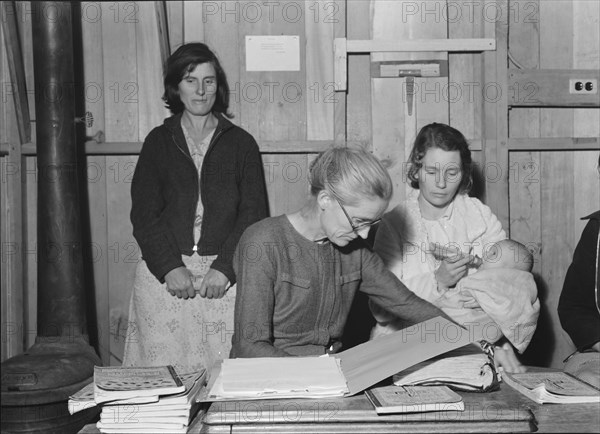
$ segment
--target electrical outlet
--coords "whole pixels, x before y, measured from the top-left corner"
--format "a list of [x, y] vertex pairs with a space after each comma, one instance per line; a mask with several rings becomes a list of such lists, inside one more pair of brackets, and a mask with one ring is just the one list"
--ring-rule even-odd
[[569, 94], [587, 94], [592, 95], [598, 93], [598, 83], [596, 79], [581, 79], [573, 78], [569, 80]]

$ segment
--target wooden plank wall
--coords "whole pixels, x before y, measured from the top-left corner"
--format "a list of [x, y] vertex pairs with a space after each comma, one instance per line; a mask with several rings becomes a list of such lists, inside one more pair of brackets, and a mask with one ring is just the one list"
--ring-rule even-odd
[[21, 196], [17, 194], [20, 190], [22, 171], [19, 152], [14, 152], [20, 143], [13, 95], [17, 87], [12, 85], [5, 47], [4, 31], [0, 31], [0, 83], [2, 83], [0, 113], [0, 143], [7, 144], [8, 152], [0, 157], [0, 283], [2, 288], [0, 303], [2, 323], [2, 338], [0, 348], [2, 360], [18, 354], [22, 351], [24, 337], [22, 317], [25, 306], [21, 255], [22, 251], [22, 231]]
[[[535, 364], [559, 367], [574, 348], [570, 340], [561, 328], [556, 311], [565, 274], [585, 223], [580, 218], [600, 209], [599, 179], [596, 170], [599, 152], [592, 150], [569, 150], [566, 144], [567, 149], [560, 151], [510, 152], [510, 228], [512, 237], [527, 244], [536, 253], [534, 270], [542, 304], [542, 310], [537, 332], [525, 358]], [[600, 69], [598, 24], [600, 16], [600, 4], [596, 2], [523, 0], [513, 4], [522, 13], [510, 22], [509, 50], [514, 60], [524, 68], [573, 68]], [[538, 108], [519, 108], [510, 111], [510, 137], [600, 137], [599, 109]]]
[[[316, 153], [273, 148], [273, 143], [296, 143], [314, 148], [347, 138], [371, 149], [388, 164], [397, 188], [391, 206], [402, 200], [406, 194], [404, 163], [417, 130], [431, 121], [450, 122], [474, 142], [474, 157], [480, 166], [478, 196], [484, 198], [482, 169], [485, 164], [484, 121], [482, 88], [485, 84], [483, 55], [466, 53], [360, 54], [348, 56], [348, 93], [333, 93], [333, 37], [347, 35], [348, 39], [397, 38], [478, 38], [487, 36], [496, 10], [486, 2], [428, 2], [365, 0], [345, 2], [288, 0], [267, 5], [260, 2], [166, 2], [171, 51], [184, 42], [203, 41], [214, 49], [226, 70], [230, 84], [233, 121], [250, 131], [265, 150], [263, 157], [271, 215], [277, 215], [298, 208], [307, 193], [307, 169]], [[536, 363], [556, 366], [569, 353], [569, 344], [554, 314], [563, 277], [584, 224], [577, 218], [600, 208], [595, 166], [597, 151], [510, 152], [509, 171], [511, 237], [528, 244], [536, 256], [535, 272], [544, 306], [540, 329], [526, 358]], [[140, 142], [167, 114], [160, 99], [162, 88], [160, 52], [153, 2], [81, 2], [81, 27], [85, 109], [93, 114], [95, 124], [85, 130], [88, 138], [101, 132], [108, 142]], [[84, 196], [89, 218], [86, 239], [91, 266], [90, 277], [95, 293], [94, 304], [98, 348], [104, 364], [118, 364], [122, 356], [133, 274], [141, 253], [131, 234], [129, 188], [137, 155], [88, 155], [87, 160], [87, 187]], [[577, 1], [511, 0], [511, 8], [520, 12], [510, 20], [510, 55], [526, 68], [598, 68], [598, 2]], [[33, 344], [35, 332], [4, 339], [22, 315], [24, 329], [35, 331], [37, 278], [35, 254], [24, 254], [22, 273], [13, 274], [19, 268], [2, 262], [2, 360]], [[511, 137], [598, 137], [598, 110], [548, 109], [514, 109], [508, 114]], [[245, 69], [245, 35], [298, 35], [301, 42], [301, 70], [289, 72], [250, 72]], [[36, 252], [36, 193], [35, 157], [26, 157], [22, 197], [10, 198], [16, 178], [0, 184], [2, 246], [7, 246], [16, 230], [9, 210], [23, 202], [23, 251]], [[449, 61], [449, 77], [418, 79], [412, 116], [407, 116], [406, 79], [371, 78], [371, 60], [440, 59]], [[32, 118], [34, 111], [31, 15], [24, 14], [20, 19]], [[10, 103], [1, 106], [3, 125], [16, 125]], [[16, 142], [16, 130], [1, 128], [1, 142]], [[0, 60], [3, 83], [8, 82], [5, 55]], [[31, 9], [30, 2], [18, 2], [20, 13]], [[1, 156], [0, 163], [6, 169], [9, 156]], [[20, 305], [6, 310], [7, 302]]]
[[[423, 126], [434, 121], [448, 123], [449, 115], [447, 100], [444, 96], [444, 89], [448, 89], [449, 77], [437, 78], [414, 78], [415, 92], [411, 111], [408, 106], [410, 100], [407, 95], [407, 79], [372, 78], [372, 92], [373, 150], [376, 155], [391, 163], [389, 168], [394, 184], [394, 195], [390, 207], [404, 200], [407, 189], [405, 164], [418, 130]], [[442, 10], [447, 3], [443, 0], [427, 2], [373, 0], [371, 4], [371, 29], [372, 39], [419, 39], [438, 38], [443, 39], [448, 37], [448, 25], [442, 18]], [[376, 53], [371, 56], [372, 61], [410, 60], [417, 61], [441, 59], [448, 60], [447, 53]]]

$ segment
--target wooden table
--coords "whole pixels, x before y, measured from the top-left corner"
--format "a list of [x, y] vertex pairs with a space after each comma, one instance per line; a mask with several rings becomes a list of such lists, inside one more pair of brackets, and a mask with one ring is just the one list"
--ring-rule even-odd
[[[419, 432], [574, 432], [600, 433], [600, 404], [538, 404], [512, 389], [506, 383], [501, 383], [500, 390], [488, 393], [472, 393], [460, 392], [465, 403], [465, 412], [454, 411], [388, 415], [377, 415], [368, 399], [362, 394], [347, 398], [314, 400], [267, 400], [212, 403], [197, 414], [189, 428], [188, 433], [258, 433], [286, 432], [293, 433], [318, 432], [322, 433], [343, 432], [390, 433]], [[94, 424], [88, 424], [79, 433], [93, 434], [100, 433]]]
[[487, 393], [461, 393], [465, 404], [465, 411], [461, 412], [452, 411], [385, 415], [377, 415], [368, 399], [362, 394], [346, 398], [318, 400], [270, 400], [227, 402], [212, 403], [206, 412], [190, 428], [190, 433], [285, 432], [375, 432], [379, 433], [422, 432], [533, 432], [536, 428], [534, 415], [524, 403], [519, 394], [507, 386], [498, 391]]
[[498, 391], [487, 393], [461, 393], [465, 404], [465, 412], [454, 411], [388, 415], [377, 415], [371, 404], [363, 394], [347, 398], [320, 400], [277, 400], [226, 402], [212, 403], [204, 413], [197, 416], [188, 433], [210, 433], [287, 432], [291, 433], [308, 432], [356, 432], [379, 433], [428, 432], [600, 432], [600, 404], [548, 404], [540, 405], [530, 400], [503, 383]]

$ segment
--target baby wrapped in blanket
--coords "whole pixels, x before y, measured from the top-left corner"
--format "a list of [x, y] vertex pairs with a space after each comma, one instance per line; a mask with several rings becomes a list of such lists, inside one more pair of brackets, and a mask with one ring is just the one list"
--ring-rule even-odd
[[476, 340], [485, 340], [489, 342], [496, 342], [504, 335], [521, 354], [526, 349], [535, 331], [540, 308], [540, 304], [537, 295], [537, 288], [531, 272], [533, 265], [532, 253], [522, 244], [507, 238], [492, 245], [483, 256], [478, 270], [460, 280], [454, 288], [448, 289], [431, 302], [439, 307], [452, 318], [475, 334]]

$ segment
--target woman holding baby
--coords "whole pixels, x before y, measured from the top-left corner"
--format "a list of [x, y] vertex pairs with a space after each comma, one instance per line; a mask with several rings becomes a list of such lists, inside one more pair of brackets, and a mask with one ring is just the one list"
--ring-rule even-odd
[[[448, 292], [453, 290], [461, 279], [476, 271], [477, 258], [485, 258], [487, 249], [495, 243], [507, 238], [500, 222], [488, 207], [477, 199], [467, 195], [472, 185], [472, 157], [465, 137], [456, 129], [444, 124], [432, 123], [422, 128], [417, 136], [409, 158], [408, 179], [414, 189], [404, 202], [385, 214], [376, 235], [375, 249], [389, 269], [412, 291], [425, 300], [442, 308]], [[524, 371], [509, 342], [501, 343], [502, 334], [481, 337], [497, 344], [495, 355], [497, 363], [512, 372]], [[372, 333], [373, 338], [397, 330], [392, 317], [373, 304], [371, 309], [377, 323]], [[476, 332], [482, 334], [492, 332], [493, 327], [481, 328]], [[468, 309], [470, 305], [465, 301], [464, 308]], [[504, 255], [517, 253], [502, 251]]]

